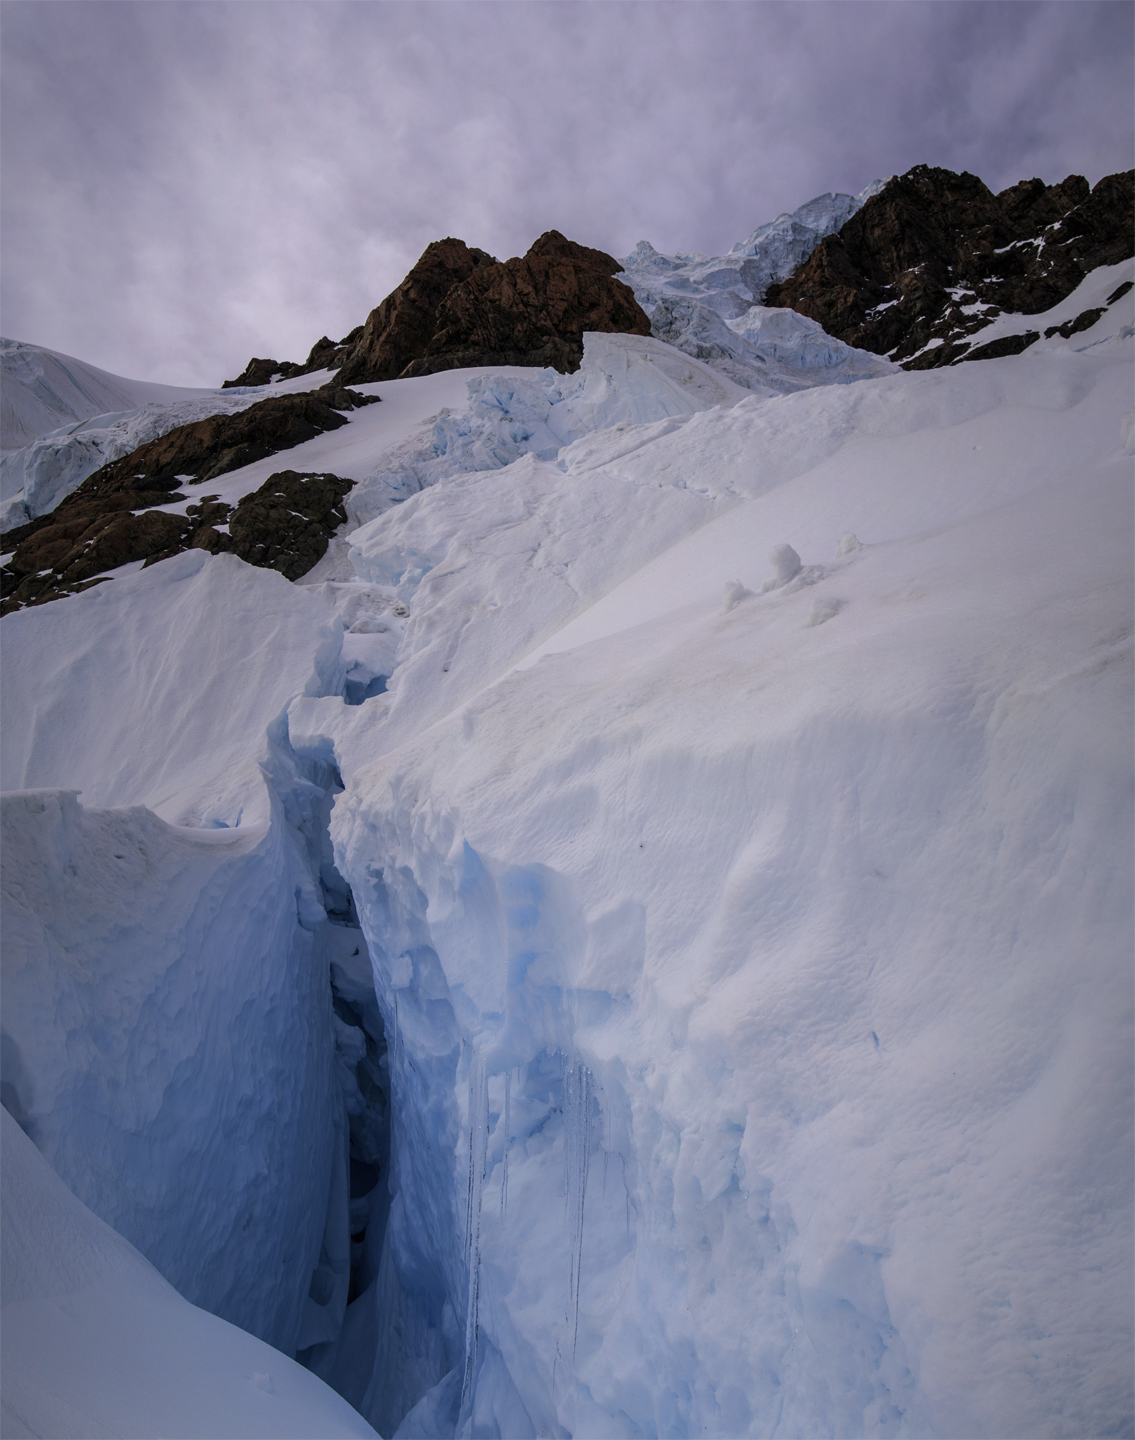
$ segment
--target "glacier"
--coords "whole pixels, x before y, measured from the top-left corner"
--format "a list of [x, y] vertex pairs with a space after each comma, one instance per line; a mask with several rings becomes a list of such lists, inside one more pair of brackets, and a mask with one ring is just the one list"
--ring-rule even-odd
[[[385, 401], [290, 453], [289, 464], [354, 477], [348, 527], [302, 584], [197, 551], [3, 620], [3, 1077], [6, 1173], [35, 1175], [74, 1219], [73, 1282], [85, 1296], [74, 1348], [91, 1356], [104, 1315], [138, 1316], [168, 1281], [150, 1331], [207, 1374], [211, 1341], [175, 1308], [188, 1301], [280, 1348], [270, 1385], [299, 1385], [284, 1355], [303, 1361], [316, 1433], [438, 1435], [1031, 1435], [1131, 1433], [1132, 609], [1132, 308], [1129, 296], [1085, 332], [979, 365], [760, 391], [657, 337], [588, 336], [582, 372], [479, 371], [369, 387]], [[66, 1413], [65, 1357], [29, 1342], [28, 1432], [90, 1433]], [[232, 1357], [228, 1432], [256, 1434], [267, 1360]], [[42, 1266], [12, 1298], [4, 1259], [5, 1348], [28, 1304], [56, 1304]], [[88, 1275], [82, 1256], [114, 1248], [137, 1278], [114, 1292]], [[762, 336], [772, 364], [807, 373], [793, 329]], [[110, 1433], [146, 1387], [115, 1367]], [[1127, 262], [1086, 278], [1073, 307], [1135, 275]], [[271, 460], [222, 477], [227, 498], [262, 482]], [[42, 1203], [20, 1186], [5, 1195], [5, 1229]]]
[[651, 334], [714, 368], [741, 386], [759, 393], [785, 393], [819, 383], [840, 383], [885, 374], [890, 367], [885, 360], [847, 346], [825, 333], [819, 325], [794, 311], [762, 306], [767, 287], [788, 277], [824, 237], [837, 232], [888, 180], [876, 179], [856, 196], [829, 192], [760, 226], [721, 257], [696, 254], [664, 255], [644, 240], [621, 262], [624, 280], [651, 321]]

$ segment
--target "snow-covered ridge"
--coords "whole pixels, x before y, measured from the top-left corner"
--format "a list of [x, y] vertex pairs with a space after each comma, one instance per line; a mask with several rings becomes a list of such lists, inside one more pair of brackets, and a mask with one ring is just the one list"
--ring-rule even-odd
[[127, 379], [104, 371], [88, 363], [33, 344], [0, 337], [0, 451], [16, 449], [67, 424], [139, 408], [150, 402], [172, 403], [206, 395], [211, 391]]
[[211, 390], [174, 387], [112, 375], [77, 359], [32, 345], [0, 339], [0, 378], [5, 420], [5, 449], [0, 461], [0, 534], [50, 512], [94, 471], [179, 426], [215, 415], [235, 413], [268, 396], [317, 388], [329, 378], [329, 371], [306, 375], [284, 384]]
[[0, 458], [0, 533], [50, 512], [94, 471], [183, 425], [222, 413], [233, 413], [249, 407], [263, 396], [258, 392], [224, 392], [191, 399], [149, 402], [137, 409], [99, 415], [61, 427]]

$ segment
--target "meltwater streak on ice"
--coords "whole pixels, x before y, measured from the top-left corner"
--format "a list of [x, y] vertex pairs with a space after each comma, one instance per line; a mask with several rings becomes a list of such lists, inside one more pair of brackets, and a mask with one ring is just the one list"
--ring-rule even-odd
[[579, 1310], [585, 1204], [591, 1145], [591, 1071], [577, 1060], [566, 1064], [563, 1076], [565, 1177], [566, 1216], [571, 1234], [569, 1296], [573, 1364], [578, 1344]]
[[500, 1212], [503, 1220], [506, 1212], [507, 1202], [509, 1153], [511, 1136], [511, 1099], [512, 1067], [505, 1071], [504, 1086], [504, 1124]]

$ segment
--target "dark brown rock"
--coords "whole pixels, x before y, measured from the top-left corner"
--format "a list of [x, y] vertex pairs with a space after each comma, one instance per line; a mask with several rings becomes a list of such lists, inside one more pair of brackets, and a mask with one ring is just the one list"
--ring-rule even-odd
[[329, 539], [347, 518], [341, 502], [354, 483], [331, 474], [285, 471], [274, 474], [260, 488], [241, 499], [229, 521], [229, 549], [250, 564], [275, 569], [292, 581], [307, 573], [326, 552]]
[[95, 521], [79, 539], [74, 551], [53, 566], [65, 584], [72, 584], [128, 563], [149, 558], [160, 553], [169, 553], [186, 539], [191, 529], [191, 522], [184, 517], [163, 511], [149, 510], [140, 514], [120, 513]]
[[266, 385], [276, 377], [285, 379], [326, 369], [337, 369], [361, 335], [364, 327], [358, 326], [340, 341], [334, 342], [324, 335], [313, 347], [303, 365], [292, 362], [253, 358], [237, 379], [222, 381], [222, 388], [247, 387]]
[[291, 362], [279, 362], [274, 359], [253, 357], [240, 375], [232, 380], [222, 381], [222, 388], [245, 387], [255, 387], [268, 384], [276, 376], [283, 376], [283, 370], [292, 368]]
[[[1047, 310], [1071, 293], [1088, 271], [1135, 254], [1135, 171], [1103, 178], [1091, 191], [1083, 177], [1071, 176], [1058, 185], [1046, 186], [1039, 180], [1024, 181], [995, 196], [976, 176], [921, 166], [892, 180], [834, 235], [826, 238], [787, 281], [769, 288], [764, 304], [790, 307], [818, 321], [830, 333], [850, 344], [922, 369], [979, 357], [971, 338], [1003, 310], [1030, 315]], [[925, 348], [934, 338], [945, 342], [929, 350]]]
[[94, 496], [134, 489], [176, 488], [181, 483], [202, 483], [348, 423], [341, 411], [376, 402], [379, 397], [361, 396], [332, 381], [316, 391], [270, 397], [236, 414], [214, 416], [177, 428], [89, 476], [74, 494]]
[[1039, 331], [1028, 331], [1021, 333], [1002, 337], [967, 351], [959, 358], [965, 361], [998, 358], [1021, 353], [1040, 338]]
[[[15, 551], [0, 573], [1, 613], [73, 592], [76, 584], [135, 559], [151, 564], [192, 546], [216, 553], [231, 548], [254, 564], [267, 564], [296, 579], [325, 552], [328, 537], [345, 519], [340, 500], [353, 483], [328, 476], [298, 478], [321, 483], [279, 490], [278, 504], [260, 490], [232, 511], [213, 494], [188, 507], [185, 517], [152, 508], [186, 498], [178, 485], [201, 482], [348, 423], [341, 411], [374, 402], [333, 382], [312, 393], [270, 397], [234, 415], [219, 415], [179, 428], [92, 474], [50, 514], [6, 534], [4, 544]], [[235, 523], [240, 514], [239, 540], [216, 527]]]
[[1064, 338], [1070, 338], [1073, 334], [1080, 333], [1094, 325], [1106, 312], [1107, 306], [1090, 309], [1082, 312], [1074, 318], [1059, 325], [1046, 327], [1044, 337], [1049, 338], [1058, 334]]
[[486, 252], [466, 245], [462, 240], [451, 237], [431, 243], [400, 285], [369, 314], [361, 334], [346, 357], [337, 377], [340, 383], [353, 384], [392, 379], [402, 374], [409, 363], [425, 354], [437, 328], [437, 310], [451, 290], [481, 268], [498, 263]]
[[338, 366], [337, 385], [360, 384], [460, 367], [503, 364], [551, 366], [565, 372], [578, 369], [582, 356], [582, 334], [588, 330], [649, 335], [649, 321], [629, 288], [613, 278], [622, 267], [605, 253], [569, 240], [555, 230], [540, 236], [525, 256], [502, 262], [452, 236], [430, 244], [401, 284], [372, 311], [366, 322], [337, 344], [322, 336], [303, 366], [255, 358], [238, 378], [225, 386], [263, 384], [272, 379]]
[[649, 335], [651, 325], [629, 287], [613, 277], [622, 268], [611, 256], [568, 240], [555, 230], [541, 236], [525, 256], [482, 268], [449, 292], [436, 314], [438, 327], [425, 355], [407, 366], [403, 374], [420, 375], [446, 369], [482, 365], [550, 366], [564, 372], [577, 370], [582, 360], [584, 331]]

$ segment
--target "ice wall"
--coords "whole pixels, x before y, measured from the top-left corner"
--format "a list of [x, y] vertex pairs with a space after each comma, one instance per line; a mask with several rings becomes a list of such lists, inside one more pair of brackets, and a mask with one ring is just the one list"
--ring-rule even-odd
[[[561, 496], [575, 475], [752, 499], [704, 522], [559, 631], [543, 659], [476, 689], [469, 674], [450, 706], [421, 690], [422, 731], [391, 730], [399, 684], [319, 734], [331, 702], [299, 700], [288, 713], [292, 744], [341, 758], [345, 788], [330, 819], [337, 866], [352, 886], [390, 1039], [393, 1201], [379, 1277], [375, 1367], [361, 1405], [377, 1427], [421, 1434], [938, 1434], [1121, 1430], [1129, 1421], [1126, 1342], [1099, 1343], [1101, 1314], [1116, 1336], [1129, 1334], [1129, 953], [1130, 475], [1121, 453], [1129, 374], [1056, 358], [946, 376], [912, 377], [701, 414], [665, 429], [585, 437], [560, 456]], [[497, 556], [419, 548], [418, 592], [432, 576], [464, 587], [450, 663], [476, 635], [476, 584], [503, 598]], [[509, 563], [521, 606], [490, 611], [499, 656], [526, 643], [525, 618], [562, 577], [521, 544]], [[377, 522], [364, 543], [372, 557], [422, 523], [412, 514]], [[479, 482], [486, 507], [542, 464], [531, 458]], [[408, 625], [400, 663], [426, 668], [429, 636]], [[472, 523], [453, 487], [455, 533]]]
[[[334, 1157], [347, 1164], [347, 1135], [335, 1070], [328, 917], [335, 877], [323, 854], [333, 775], [291, 757], [279, 714], [299, 692], [343, 691], [342, 630], [317, 596], [225, 557], [184, 556], [57, 605], [5, 619], [6, 785], [3, 807], [4, 948], [2, 973], [4, 1102], [80, 1200], [140, 1249], [185, 1297], [291, 1353], [311, 1340], [311, 1277], [320, 1267]], [[344, 1285], [334, 1323], [348, 1301]]]
[[362, 1436], [375, 1433], [336, 1395], [277, 1350], [185, 1301], [129, 1243], [77, 1201], [5, 1109], [0, 1115], [2, 1137], [3, 1254], [0, 1266], [0, 1339], [4, 1352], [4, 1384], [0, 1412], [5, 1436], [89, 1437], [93, 1435], [217, 1437]]
[[86, 811], [71, 792], [23, 791], [3, 797], [5, 952], [3, 979], [5, 1103], [78, 1197], [146, 1255], [184, 1297], [290, 1353], [298, 1341], [309, 1275], [317, 1264], [333, 1137], [330, 1000], [309, 877], [290, 849], [281, 809], [263, 834], [178, 831], [144, 809]]

